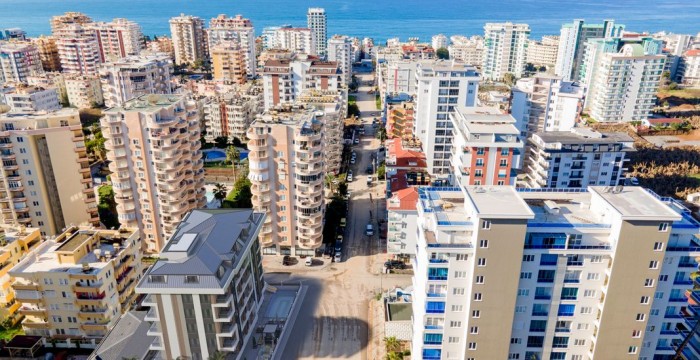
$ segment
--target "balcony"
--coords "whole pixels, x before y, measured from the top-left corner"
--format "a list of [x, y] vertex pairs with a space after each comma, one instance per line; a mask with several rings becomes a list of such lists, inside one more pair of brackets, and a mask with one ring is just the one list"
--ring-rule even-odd
[[109, 314], [107, 308], [91, 307], [93, 308], [84, 307], [79, 310], [78, 315], [81, 319], [86, 319], [91, 318], [89, 319], [102, 318], [111, 318], [111, 314]]
[[88, 284], [80, 282], [76, 282], [72, 287], [72, 291], [77, 293], [78, 292], [95, 292], [99, 291], [99, 288], [104, 284], [101, 282], [89, 284]]
[[76, 304], [80, 306], [94, 306], [102, 304], [105, 297], [105, 292], [94, 294], [96, 293], [76, 293]]
[[23, 306], [19, 308], [19, 313], [24, 316], [33, 316], [45, 318], [47, 315], [47, 310], [44, 308]]
[[433, 298], [439, 298], [446, 297], [446, 293], [431, 293], [429, 292], [425, 294], [427, 295], [425, 296]]

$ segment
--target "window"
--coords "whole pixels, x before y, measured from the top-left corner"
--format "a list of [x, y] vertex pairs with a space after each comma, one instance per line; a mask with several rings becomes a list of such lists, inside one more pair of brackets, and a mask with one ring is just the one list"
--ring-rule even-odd
[[523, 262], [533, 262], [535, 259], [535, 255], [523, 255]]
[[518, 296], [528, 296], [529, 294], [529, 289], [518, 289], [517, 297]]
[[597, 255], [595, 256], [591, 256], [590, 260], [592, 264], [593, 263], [602, 263], [602, 256]]
[[463, 311], [463, 305], [452, 305], [451, 307], [451, 311], [455, 312], [459, 312]]
[[474, 301], [482, 301], [482, 293], [474, 293]]
[[511, 338], [510, 340], [510, 344], [520, 344], [522, 343], [522, 339], [520, 338]]
[[467, 258], [467, 254], [457, 254], [456, 256], [456, 260], [459, 261], [466, 261], [468, 257]]
[[560, 304], [558, 310], [558, 315], [561, 316], [573, 316], [575, 312], [575, 305], [573, 304]]
[[456, 278], [465, 278], [466, 276], [466, 271], [455, 271], [454, 276]]
[[501, 159], [500, 162], [499, 166], [500, 165], [502, 167], [508, 166], [507, 165], [507, 159]]
[[479, 247], [482, 248], [488, 248], [488, 240], [480, 240]]
[[599, 277], [599, 273], [588, 273], [587, 276], [587, 280], [599, 280], [600, 276]]
[[464, 290], [466, 289], [462, 288], [454, 288], [453, 291], [453, 295], [464, 295], [465, 291]]
[[649, 300], [650, 300], [648, 296], [642, 296], [640, 300], [640, 304], [649, 304]]
[[445, 311], [445, 303], [443, 302], [438, 302], [430, 301], [426, 303], [426, 313], [444, 313]]
[[520, 359], [520, 354], [518, 353], [509, 353], [508, 359], [511, 360], [516, 360]]
[[453, 328], [457, 328], [461, 327], [461, 321], [450, 321], [450, 327]]
[[563, 287], [561, 293], [561, 300], [577, 300], [578, 288], [573, 288]]
[[486, 260], [488, 259], [484, 258], [478, 258], [478, 260], [477, 265], [481, 267], [486, 266]]
[[547, 320], [532, 320], [530, 323], [529, 331], [532, 332], [545, 332], [546, 327], [547, 323]]
[[592, 308], [590, 307], [582, 307], [580, 311], [582, 315], [583, 314], [591, 314], [592, 312]]
[[515, 311], [515, 313], [526, 313], [527, 309], [527, 307], [523, 305], [518, 305], [520, 306], [516, 306]]
[[475, 342], [470, 342], [468, 345], [468, 349], [471, 350], [476, 350], [477, 348], [477, 343]]
[[638, 350], [637, 346], [630, 346], [628, 349], [628, 354], [636, 354]]
[[530, 272], [521, 272], [520, 275], [520, 279], [531, 279], [532, 275], [532, 273]]
[[659, 281], [662, 282], [668, 281], [668, 275], [660, 275], [659, 277]]
[[459, 337], [448, 337], [448, 343], [459, 343]]
[[424, 337], [424, 344], [429, 345], [438, 345], [442, 344], [442, 334], [425, 334]]
[[586, 340], [584, 339], [575, 339], [574, 341], [574, 345], [577, 346], [585, 346]]
[[645, 314], [643, 313], [638, 313], [636, 316], [636, 321], [644, 321], [645, 319]]
[[479, 275], [481, 276], [476, 276], [475, 281], [476, 284], [484, 284], [484, 276]]
[[596, 291], [591, 289], [588, 289], [584, 291], [584, 297], [589, 298], [594, 298], [596, 294]]
[[667, 232], [668, 230], [668, 223], [664, 222], [665, 223], [660, 223], [658, 228], [659, 232]]
[[658, 261], [650, 261], [649, 268], [650, 269], [658, 269]]
[[654, 279], [645, 279], [644, 286], [647, 287], [653, 287], [654, 285]]
[[472, 313], [472, 318], [480, 318], [480, 310], [473, 310]]
[[185, 278], [185, 283], [191, 284], [200, 282], [199, 281], [198, 276], [194, 275], [186, 275]]
[[491, 225], [491, 222], [487, 220], [482, 220], [482, 224], [481, 228], [486, 230], [490, 229]]
[[540, 260], [540, 265], [546, 266], [551, 265], [556, 265], [557, 261], [558, 255], [554, 254], [542, 254]]
[[641, 331], [639, 330], [633, 330], [632, 335], [633, 338], [640, 338], [641, 336]]
[[661, 242], [655, 242], [654, 245], [654, 251], [659, 251], [663, 250], [663, 243]]
[[477, 326], [474, 326], [470, 327], [470, 332], [468, 333], [473, 334], [478, 334], [479, 330], [478, 332], [478, 328]]

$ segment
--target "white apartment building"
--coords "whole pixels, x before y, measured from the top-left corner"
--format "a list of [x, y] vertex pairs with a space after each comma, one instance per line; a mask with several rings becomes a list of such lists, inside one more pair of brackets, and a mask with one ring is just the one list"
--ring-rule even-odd
[[559, 36], [543, 36], [540, 41], [534, 40], [528, 40], [527, 58], [526, 62], [538, 66], [545, 66], [548, 68], [554, 68], [557, 60], [559, 41]]
[[621, 185], [626, 169], [626, 164], [629, 160], [627, 153], [634, 150], [634, 139], [624, 133], [602, 133], [586, 128], [577, 127], [567, 131], [538, 132], [531, 135], [529, 141], [525, 172], [526, 176], [525, 186], [532, 188], [584, 188], [588, 186], [610, 186]]
[[621, 36], [624, 29], [624, 25], [615, 25], [614, 20], [606, 20], [601, 24], [587, 24], [581, 19], [576, 19], [571, 23], [563, 24], [560, 33], [555, 70], [555, 74], [563, 77], [563, 81], [581, 81], [580, 70], [583, 60], [585, 45], [588, 40], [592, 39]]
[[324, 116], [320, 117], [324, 124], [324, 138], [325, 142], [324, 155], [324, 163], [327, 173], [332, 173], [337, 175], [340, 171], [341, 165], [343, 146], [344, 124], [347, 114], [348, 96], [346, 88], [338, 90], [308, 90], [303, 92], [297, 99], [297, 105], [301, 105], [310, 109], [315, 109]]
[[342, 35], [335, 35], [328, 40], [327, 55], [328, 60], [337, 63], [342, 75], [342, 79], [345, 84], [350, 84], [352, 79], [352, 67], [354, 55], [353, 56], [352, 40], [348, 36]]
[[63, 74], [59, 72], [44, 72], [46, 73], [36, 76], [31, 76], [27, 78], [27, 85], [32, 86], [46, 88], [53, 88], [57, 91], [60, 103], [67, 103], [67, 94], [65, 82], [65, 78]]
[[337, 63], [318, 60], [302, 55], [281, 59], [270, 59], [265, 62], [262, 75], [264, 94], [265, 109], [268, 110], [280, 104], [292, 104], [304, 90], [338, 90], [344, 87], [343, 83], [342, 74]]
[[297, 53], [302, 54], [317, 55], [316, 46], [316, 42], [314, 36], [315, 33], [310, 29], [306, 28], [281, 27], [274, 32], [274, 38], [271, 43], [273, 46], [268, 48], [285, 49]]
[[474, 36], [467, 38], [464, 36], [452, 36], [451, 39], [452, 43], [448, 48], [450, 58], [467, 64], [479, 67], [482, 65], [484, 49], [484, 41], [482, 36]]
[[450, 154], [453, 135], [452, 125], [448, 114], [458, 107], [473, 107], [477, 105], [478, 101], [479, 74], [475, 67], [454, 61], [438, 60], [424, 60], [419, 62], [415, 73], [416, 91], [414, 126], [414, 134], [421, 142], [425, 151], [428, 171], [433, 177], [446, 177], [450, 172]]
[[502, 79], [506, 73], [511, 73], [517, 78], [521, 77], [526, 64], [528, 39], [530, 32], [530, 27], [526, 24], [515, 24], [507, 22], [505, 23], [487, 23], [484, 27], [485, 32], [484, 39], [484, 48], [482, 65], [481, 69], [484, 79], [495, 81]]
[[147, 294], [142, 305], [150, 308], [144, 320], [153, 323], [146, 334], [155, 338], [148, 349], [158, 352], [157, 358], [170, 359], [185, 357], [195, 360], [206, 360], [220, 353], [227, 359], [241, 359], [245, 353], [245, 345], [255, 333], [259, 309], [263, 302], [265, 288], [260, 247], [258, 235], [262, 228], [265, 215], [248, 209], [220, 209], [216, 210], [194, 210], [186, 216], [165, 245], [156, 264], [149, 269], [135, 290], [138, 294]]
[[42, 235], [55, 235], [71, 224], [86, 224], [99, 225], [99, 218], [97, 212], [97, 201], [92, 184], [92, 179], [78, 110], [65, 108], [54, 112], [6, 113], [0, 115], [0, 154], [3, 158], [2, 169], [0, 173], [0, 205], [3, 223], [40, 228]]
[[263, 109], [263, 93], [261, 87], [249, 83], [242, 85], [236, 85], [233, 90], [212, 98], [204, 105], [204, 119], [206, 131], [205, 139], [212, 144], [216, 138], [222, 136], [226, 137], [232, 142], [237, 139], [243, 142], [247, 142], [247, 131], [254, 119]]
[[290, 28], [292, 27], [289, 23], [281, 26], [276, 26], [264, 27], [261, 35], [262, 41], [262, 51], [266, 50], [273, 49], [278, 47], [277, 40], [277, 31], [283, 28]]
[[692, 284], [689, 275], [697, 267], [698, 243], [696, 239], [700, 226], [681, 203], [638, 187], [592, 187], [554, 192], [498, 186], [480, 186], [461, 189], [421, 188], [418, 206], [418, 237], [413, 282], [413, 354], [424, 359], [651, 359], [656, 355], [674, 355], [671, 343], [681, 338], [676, 329], [686, 329], [681, 314], [688, 299], [683, 295]]
[[324, 183], [326, 172], [325, 163], [325, 136], [323, 115], [314, 109], [279, 107], [260, 115], [248, 130], [249, 164], [253, 209], [266, 214], [266, 219], [260, 234], [260, 241], [264, 254], [293, 255], [314, 255], [316, 249], [322, 245], [325, 210]]
[[26, 86], [22, 85], [17, 87], [12, 91], [4, 93], [4, 102], [10, 107], [10, 111], [22, 113], [42, 111], [49, 112], [59, 110], [63, 107], [59, 104], [58, 92], [56, 88], [44, 88], [32, 86]]
[[680, 71], [679, 72], [681, 76], [681, 80], [684, 85], [692, 87], [700, 87], [700, 49], [691, 49], [684, 53], [681, 59]]
[[580, 75], [587, 86], [587, 92], [584, 105], [590, 116], [594, 119], [601, 122], [620, 122], [646, 120], [656, 104], [656, 93], [658, 89], [666, 57], [661, 52], [661, 42], [647, 37], [626, 37], [589, 40], [586, 45], [586, 49]]
[[450, 176], [452, 184], [461, 186], [476, 185], [514, 185], [516, 178], [514, 169], [520, 169], [520, 159], [523, 147], [523, 141], [519, 138], [520, 133], [515, 126], [515, 120], [511, 115], [502, 113], [498, 108], [476, 107], [458, 107], [450, 114], [451, 128], [454, 133], [450, 151], [451, 172]]
[[180, 16], [171, 18], [169, 21], [172, 41], [176, 65], [182, 65], [191, 64], [197, 61], [203, 61], [207, 59], [207, 40], [204, 28], [204, 20], [198, 17], [189, 15], [181, 14]]
[[448, 38], [443, 34], [440, 34], [432, 36], [431, 41], [432, 48], [436, 50], [442, 48], [447, 48], [448, 46]]
[[104, 62], [116, 61], [130, 55], [139, 55], [144, 48], [144, 42], [142, 30], [138, 23], [122, 18], [116, 18], [111, 22], [100, 22], [89, 24], [86, 27], [95, 32], [95, 36], [99, 47], [101, 61]]
[[32, 76], [39, 75], [44, 73], [39, 51], [36, 45], [30, 43], [0, 42], [0, 84], [13, 82], [20, 83], [26, 82], [28, 76]]
[[143, 235], [144, 251], [156, 254], [163, 246], [167, 238], [173, 234], [177, 225], [190, 210], [203, 207], [206, 202], [204, 187], [203, 161], [201, 152], [199, 116], [196, 103], [183, 94], [173, 95], [150, 94], [138, 97], [125, 102], [122, 107], [105, 109], [101, 124], [107, 150], [119, 221], [124, 226], [139, 228]]
[[213, 47], [222, 43], [231, 42], [237, 43], [243, 51], [245, 55], [246, 72], [249, 77], [255, 77], [256, 73], [255, 31], [252, 23], [249, 19], [243, 18], [241, 14], [231, 18], [221, 14], [216, 17], [211, 19], [209, 24], [208, 35], [209, 47]]
[[418, 62], [411, 60], [391, 60], [377, 64], [377, 70], [378, 86], [383, 96], [390, 95], [407, 94], [412, 96], [416, 94], [416, 88], [415, 73]]
[[81, 109], [94, 107], [104, 105], [104, 100], [100, 78], [97, 74], [91, 75], [68, 74], [64, 79], [65, 87], [68, 101], [71, 106]]
[[396, 255], [403, 254], [415, 256], [415, 251], [417, 239], [417, 224], [418, 214], [417, 210], [418, 194], [418, 187], [409, 187], [393, 193], [391, 198], [387, 199], [387, 210], [388, 214], [387, 229], [387, 253]]
[[62, 71], [66, 73], [85, 75], [92, 75], [96, 74], [101, 63], [100, 49], [95, 32], [91, 30], [87, 27], [76, 24], [69, 24], [55, 31], [53, 35], [56, 37], [56, 44], [60, 58]]
[[321, 8], [309, 8], [307, 14], [307, 27], [312, 30], [316, 44], [315, 48], [318, 55], [323, 57], [327, 54], [326, 50], [327, 42], [327, 21], [325, 9]]
[[173, 90], [172, 76], [173, 66], [170, 56], [166, 54], [131, 56], [103, 64], [99, 70], [102, 93], [105, 105], [109, 107], [121, 106], [125, 102], [136, 97], [147, 94], [171, 94]]
[[520, 79], [512, 89], [511, 106], [511, 114], [516, 120], [516, 125], [524, 138], [535, 132], [558, 131], [568, 131], [575, 126], [583, 109], [584, 95], [584, 88], [579, 83], [564, 81], [562, 77], [543, 74], [538, 74], [533, 77]]

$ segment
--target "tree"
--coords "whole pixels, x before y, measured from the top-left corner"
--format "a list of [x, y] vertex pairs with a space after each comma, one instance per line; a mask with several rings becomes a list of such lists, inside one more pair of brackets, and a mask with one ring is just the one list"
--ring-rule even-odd
[[238, 162], [240, 158], [240, 152], [237, 148], [233, 146], [229, 146], [226, 150], [226, 158], [227, 162], [231, 162], [233, 170], [233, 174], [234, 182], [236, 181], [236, 167]]
[[510, 73], [505, 73], [503, 77], [503, 82], [510, 86], [514, 85], [516, 79], [514, 74]]
[[381, 164], [377, 169], [377, 176], [378, 180], [382, 180], [385, 176], [386, 171], [386, 167], [385, 164]]
[[394, 352], [401, 352], [402, 347], [400, 342], [396, 337], [392, 336], [390, 337], [386, 337], [383, 339], [385, 344], [385, 348], [387, 353]]
[[225, 358], [226, 358], [224, 353], [217, 351], [216, 350], [213, 354], [208, 357], [208, 360], [225, 360]]
[[221, 183], [220, 183], [215, 184], [215, 185], [213, 194], [215, 199], [221, 202], [225, 199], [228, 193], [228, 189], [225, 185]]
[[438, 59], [449, 59], [449, 50], [446, 48], [442, 47], [436, 50], [436, 55]]
[[349, 106], [348, 104], [347, 116], [349, 117], [353, 116], [358, 117], [360, 117], [361, 113], [357, 104], [350, 104]]
[[215, 138], [214, 141], [216, 147], [222, 149], [226, 148], [228, 145], [228, 138], [224, 136], [219, 136]]
[[376, 135], [376, 138], [383, 142], [386, 138], [386, 131], [385, 127], [381, 126], [377, 131], [375, 137]]
[[675, 82], [671, 82], [669, 85], [669, 90], [678, 90], [679, 88], [678, 84]]
[[116, 215], [117, 213], [116, 209], [115, 194], [111, 185], [104, 184], [98, 188], [99, 201], [98, 206], [98, 213], [101, 223], [108, 228], [118, 228], [120, 224]]
[[536, 68], [534, 64], [530, 63], [526, 63], [525, 67], [525, 71], [528, 72], [535, 72], [536, 70]]
[[92, 154], [93, 157], [103, 161], [106, 156], [106, 151], [105, 142], [106, 140], [103, 136], [101, 130], [93, 128], [92, 130], [93, 134], [93, 138], [85, 142], [86, 149], [89, 154]]
[[324, 182], [327, 188], [330, 190], [331, 194], [333, 193], [333, 187], [334, 183], [336, 180], [335, 176], [331, 173], [327, 173], [324, 178]]

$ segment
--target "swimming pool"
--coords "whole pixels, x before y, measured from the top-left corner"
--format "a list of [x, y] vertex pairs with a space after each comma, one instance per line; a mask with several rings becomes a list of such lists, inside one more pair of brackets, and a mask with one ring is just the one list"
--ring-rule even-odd
[[226, 154], [224, 151], [220, 150], [212, 149], [214, 150], [209, 150], [205, 151], [206, 157], [206, 162], [222, 161], [226, 160]]

